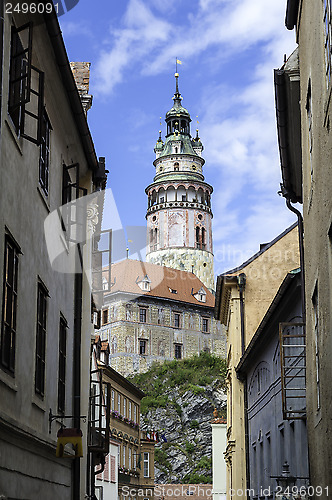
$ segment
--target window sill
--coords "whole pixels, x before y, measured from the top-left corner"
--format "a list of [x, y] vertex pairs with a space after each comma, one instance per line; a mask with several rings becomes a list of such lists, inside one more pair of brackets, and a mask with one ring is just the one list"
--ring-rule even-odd
[[46, 196], [43, 191], [40, 187], [41, 186], [37, 186], [37, 190], [42, 200], [44, 205], [48, 212], [49, 214], [50, 212], [49, 200], [46, 197]]
[[5, 122], [11, 134], [21, 156], [23, 156], [22, 145], [22, 139], [20, 139], [17, 135], [13, 125], [12, 124], [10, 118], [8, 114], [8, 119], [5, 119]]
[[33, 396], [32, 401], [32, 405], [36, 407], [38, 409], [45, 413], [46, 411], [46, 409], [45, 402], [38, 398], [38, 396], [34, 395]]
[[16, 393], [18, 390], [18, 388], [14, 378], [10, 375], [6, 373], [1, 370], [0, 373], [0, 383], [4, 384], [6, 386], [11, 390]]

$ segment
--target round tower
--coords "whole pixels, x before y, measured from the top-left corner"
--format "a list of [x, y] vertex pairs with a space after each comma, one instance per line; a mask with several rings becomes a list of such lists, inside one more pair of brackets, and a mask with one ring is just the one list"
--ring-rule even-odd
[[204, 182], [203, 167], [205, 162], [202, 156], [203, 146], [197, 131], [195, 139], [190, 136], [190, 114], [181, 104], [182, 99], [178, 86], [178, 73], [175, 73], [176, 89], [173, 99], [174, 103], [172, 107], [166, 114], [166, 132], [165, 141], [161, 137], [161, 130], [154, 150], [157, 158], [153, 162], [156, 169], [156, 174], [152, 183], [145, 189], [148, 197], [147, 222], [147, 235], [148, 239], [146, 261], [186, 271], [193, 272], [209, 289], [214, 290], [212, 228], [211, 194], [213, 190], [212, 186]]

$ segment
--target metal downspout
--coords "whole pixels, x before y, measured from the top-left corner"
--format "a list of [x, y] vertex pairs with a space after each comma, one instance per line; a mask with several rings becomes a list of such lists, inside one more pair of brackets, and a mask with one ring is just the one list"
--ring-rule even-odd
[[[248, 500], [250, 500], [250, 496], [249, 492], [250, 488], [250, 478], [249, 455], [249, 435], [248, 412], [248, 401], [247, 382], [246, 377], [239, 379], [243, 382], [244, 398], [244, 414], [245, 436], [245, 456], [246, 478], [246, 496]], [[240, 299], [240, 314], [241, 336], [241, 356], [243, 356], [245, 351], [245, 329], [244, 306], [244, 292], [246, 281], [246, 275], [242, 272], [238, 277], [238, 284]]]
[[3, 89], [3, 62], [4, 40], [4, 0], [0, 0], [0, 133], [1, 131], [2, 106], [3, 94], [2, 95]]
[[[83, 278], [83, 260], [81, 247], [79, 243], [77, 247], [79, 258], [80, 269], [76, 269], [74, 289], [74, 323], [73, 346], [73, 416], [74, 414], [73, 425], [76, 428], [80, 428], [81, 402], [81, 346], [82, 324], [82, 300]], [[75, 458], [73, 461], [73, 500], [80, 500], [80, 458]]]
[[298, 219], [299, 246], [300, 257], [301, 279], [301, 290], [302, 312], [302, 320], [304, 324], [304, 329], [305, 331], [306, 319], [305, 294], [305, 286], [304, 263], [304, 235], [303, 218], [301, 212], [291, 205], [290, 199], [286, 197], [286, 204], [289, 210], [296, 214]]

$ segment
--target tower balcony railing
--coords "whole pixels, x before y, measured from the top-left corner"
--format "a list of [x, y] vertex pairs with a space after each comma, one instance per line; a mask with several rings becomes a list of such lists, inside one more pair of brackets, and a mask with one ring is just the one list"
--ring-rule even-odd
[[154, 212], [155, 211], [167, 208], [195, 208], [206, 211], [210, 214], [212, 214], [212, 212], [211, 208], [207, 205], [203, 203], [191, 201], [167, 201], [160, 203], [156, 203], [147, 208], [147, 213], [149, 214]]

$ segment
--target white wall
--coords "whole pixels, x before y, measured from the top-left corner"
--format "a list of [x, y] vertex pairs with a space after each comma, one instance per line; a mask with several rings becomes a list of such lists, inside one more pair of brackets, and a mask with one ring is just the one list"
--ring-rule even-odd
[[214, 423], [216, 424], [211, 424], [212, 428], [212, 468], [213, 490], [213, 500], [226, 500], [226, 464], [224, 456], [224, 453], [226, 449], [226, 423]]

